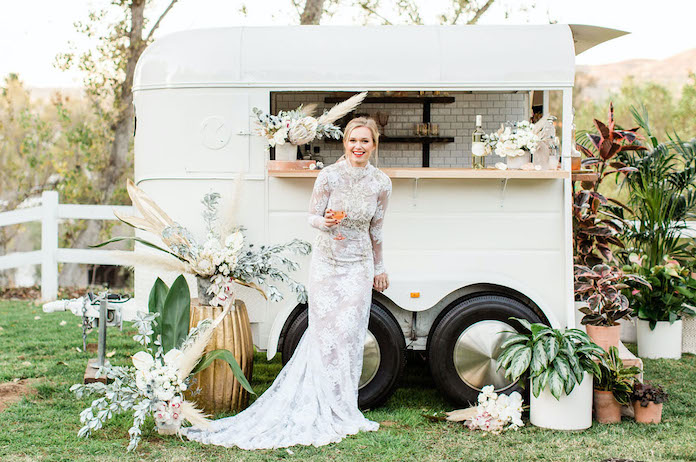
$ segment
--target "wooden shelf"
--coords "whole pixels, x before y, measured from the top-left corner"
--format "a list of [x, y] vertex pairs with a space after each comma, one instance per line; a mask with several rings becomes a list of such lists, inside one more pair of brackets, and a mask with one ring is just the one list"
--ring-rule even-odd
[[[380, 169], [391, 178], [430, 179], [533, 179], [566, 179], [570, 177], [570, 172], [559, 170], [544, 170], [540, 171], [532, 170], [509, 170], [485, 169], [440, 168], [386, 168]], [[316, 177], [320, 170], [296, 170], [269, 170], [268, 173], [270, 177], [289, 178], [305, 178]]]
[[593, 183], [597, 181], [599, 176], [598, 173], [591, 172], [573, 171], [572, 174], [572, 181], [580, 181], [593, 182]]
[[[422, 136], [401, 136], [395, 137], [383, 135], [380, 135], [379, 142], [382, 143], [412, 143], [421, 144], [426, 143], [430, 144], [435, 143], [453, 143], [456, 139], [453, 137], [431, 136], [426, 137]], [[328, 139], [328, 138], [324, 141], [331, 142], [342, 143], [342, 140]]]
[[[372, 97], [367, 96], [363, 101], [363, 103], [379, 103], [412, 104], [421, 104], [425, 103], [440, 104], [450, 104], [455, 102], [455, 97], [449, 96], [394, 96]], [[339, 103], [344, 101], [350, 96], [340, 96], [338, 97], [324, 97], [324, 103]]]

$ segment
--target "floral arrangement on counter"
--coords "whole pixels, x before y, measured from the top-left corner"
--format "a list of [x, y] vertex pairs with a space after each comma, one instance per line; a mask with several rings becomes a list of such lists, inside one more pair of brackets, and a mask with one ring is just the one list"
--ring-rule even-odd
[[480, 430], [497, 434], [507, 430], [516, 430], [524, 425], [521, 416], [523, 408], [523, 399], [519, 392], [514, 392], [509, 395], [495, 393], [493, 385], [484, 386], [478, 397], [478, 405], [470, 408], [454, 411], [447, 413], [447, 421], [464, 421], [468, 428], [472, 430]]
[[296, 238], [286, 244], [256, 247], [252, 244], [245, 244], [244, 227], [222, 224], [222, 231], [217, 231], [220, 193], [207, 193], [202, 200], [204, 207], [203, 217], [207, 228], [207, 239], [200, 245], [189, 230], [172, 220], [161, 208], [129, 179], [127, 189], [133, 203], [144, 217], [124, 216], [114, 211], [115, 216], [132, 227], [150, 232], [161, 238], [169, 250], [137, 237], [116, 237], [95, 246], [99, 247], [115, 242], [127, 240], [138, 242], [165, 253], [159, 260], [150, 255], [143, 259], [124, 252], [123, 257], [133, 261], [133, 265], [154, 266], [168, 270], [191, 274], [210, 281], [207, 293], [214, 296], [210, 302], [211, 306], [221, 306], [234, 296], [233, 283], [253, 288], [272, 301], [283, 300], [282, 294], [271, 281], [277, 281], [287, 284], [302, 304], [307, 300], [306, 287], [288, 276], [287, 271], [298, 270], [299, 264], [283, 255], [288, 252], [307, 256], [311, 251], [311, 244]]
[[294, 145], [300, 145], [307, 144], [315, 139], [329, 138], [340, 139], [343, 134], [339, 126], [333, 123], [353, 110], [366, 98], [367, 92], [362, 92], [336, 105], [328, 111], [325, 111], [318, 119], [312, 116], [316, 108], [316, 104], [306, 105], [290, 111], [280, 111], [277, 115], [267, 114], [255, 107], [251, 110], [255, 116], [256, 134], [266, 138], [269, 148], [284, 144], [288, 142]]
[[[203, 354], [215, 329], [229, 311], [231, 305], [227, 303], [225, 309], [215, 320], [205, 319], [183, 337], [179, 332], [183, 326], [188, 327], [188, 316], [180, 316], [184, 304], [175, 302], [161, 312], [152, 312], [152, 305], [149, 313], [138, 312], [134, 324], [139, 331], [134, 340], [147, 347], [132, 357], [133, 366], [119, 367], [107, 363], [97, 371], [97, 377], [106, 376], [107, 384], [99, 382], [73, 385], [70, 389], [78, 398], [93, 395], [103, 395], [80, 413], [80, 420], [84, 425], [78, 432], [78, 437], [89, 437], [92, 432], [101, 428], [107, 420], [120, 413], [133, 411], [133, 424], [129, 431], [130, 440], [127, 450], [131, 451], [136, 448], [141, 438], [141, 427], [149, 415], [153, 415], [159, 434], [179, 434], [182, 424], [186, 421], [196, 426], [206, 427], [209, 422], [205, 415], [191, 402], [186, 400], [183, 393], [187, 390], [194, 374], [206, 368], [218, 357], [230, 363], [234, 375], [246, 389], [254, 393], [231, 353], [226, 350], [217, 350]], [[162, 314], [164, 325], [171, 318], [180, 318], [176, 328], [166, 329], [158, 328], [156, 318]], [[186, 286], [183, 298], [190, 300], [185, 280], [181, 275], [170, 290], [178, 296], [181, 292], [175, 285]]]
[[542, 144], [549, 146], [558, 143], [553, 126], [554, 116], [548, 115], [533, 124], [525, 120], [514, 122], [509, 122], [505, 124], [496, 132], [483, 135], [484, 151], [486, 156], [494, 152], [501, 157], [517, 157], [525, 155], [527, 152], [534, 153]]

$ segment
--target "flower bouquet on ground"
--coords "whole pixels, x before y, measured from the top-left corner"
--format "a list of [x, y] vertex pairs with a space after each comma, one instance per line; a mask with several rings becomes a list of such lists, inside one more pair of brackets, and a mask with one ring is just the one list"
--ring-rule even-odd
[[256, 247], [252, 244], [246, 244], [242, 227], [219, 222], [219, 193], [207, 193], [202, 201], [204, 208], [203, 216], [207, 229], [207, 240], [202, 244], [198, 243], [190, 231], [170, 218], [161, 208], [129, 179], [127, 189], [133, 203], [144, 217], [125, 216], [114, 212], [121, 221], [135, 228], [151, 232], [162, 240], [169, 250], [138, 237], [116, 237], [93, 247], [99, 247], [115, 242], [127, 240], [139, 242], [164, 253], [160, 259], [150, 256], [142, 260], [125, 252], [121, 255], [133, 259], [133, 265], [148, 265], [171, 271], [193, 274], [204, 281], [205, 293], [199, 293], [199, 298], [203, 298], [206, 294], [211, 296], [209, 305], [220, 306], [234, 298], [234, 283], [254, 288], [273, 301], [283, 300], [282, 294], [272, 282], [277, 281], [287, 284], [302, 304], [307, 300], [307, 292], [304, 286], [288, 276], [287, 271], [293, 271], [299, 268], [298, 264], [285, 256], [286, 251], [301, 255], [309, 255], [312, 246], [304, 241], [295, 239], [285, 244], [268, 246], [263, 245]]
[[280, 111], [277, 115], [267, 114], [255, 107], [252, 110], [256, 127], [255, 133], [266, 138], [269, 148], [289, 142], [293, 145], [300, 145], [307, 144], [315, 139], [329, 138], [340, 139], [342, 135], [341, 128], [333, 123], [357, 107], [366, 96], [368, 92], [362, 92], [335, 106], [330, 110], [325, 112], [318, 118], [312, 116], [317, 105], [301, 106], [295, 110], [287, 111]]
[[138, 312], [135, 324], [139, 333], [133, 338], [146, 348], [132, 356], [133, 366], [119, 367], [107, 363], [98, 372], [98, 376], [106, 376], [108, 383], [75, 384], [70, 389], [78, 398], [91, 395], [104, 395], [92, 401], [90, 406], [81, 412], [80, 419], [84, 425], [77, 434], [81, 437], [88, 437], [92, 431], [100, 429], [106, 420], [122, 412], [133, 411], [133, 426], [129, 429], [130, 441], [128, 447], [129, 451], [136, 448], [141, 437], [141, 427], [149, 416], [153, 415], [159, 434], [178, 434], [185, 420], [196, 426], [207, 426], [208, 422], [205, 415], [184, 397], [184, 392], [190, 387], [193, 375], [208, 367], [216, 359], [227, 361], [235, 377], [249, 392], [253, 391], [232, 354], [226, 350], [204, 351], [211, 339], [214, 330], [230, 310], [230, 303], [215, 320], [205, 319], [188, 331], [190, 298], [187, 284], [183, 276], [179, 276], [169, 289], [159, 278], [152, 289], [148, 313]]
[[524, 425], [521, 416], [523, 408], [523, 399], [519, 392], [514, 392], [509, 395], [495, 393], [493, 385], [484, 386], [478, 397], [478, 405], [465, 409], [448, 412], [445, 420], [452, 421], [463, 421], [472, 430], [481, 430], [497, 434], [507, 430], [516, 430]]

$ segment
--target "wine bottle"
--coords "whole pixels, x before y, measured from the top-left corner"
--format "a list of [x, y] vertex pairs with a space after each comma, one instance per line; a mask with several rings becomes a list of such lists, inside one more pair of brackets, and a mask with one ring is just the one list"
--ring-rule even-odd
[[485, 147], [483, 139], [485, 133], [482, 128], [482, 115], [476, 115], [476, 128], [472, 135], [472, 165], [474, 169], [478, 169], [485, 168]]

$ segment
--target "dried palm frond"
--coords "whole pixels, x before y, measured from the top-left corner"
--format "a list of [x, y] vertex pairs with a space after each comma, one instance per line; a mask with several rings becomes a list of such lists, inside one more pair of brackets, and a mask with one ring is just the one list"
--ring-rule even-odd
[[367, 95], [367, 92], [362, 92], [351, 97], [345, 101], [337, 104], [324, 114], [318, 118], [318, 123], [322, 125], [334, 122], [349, 113], [359, 105], [364, 100]]
[[222, 312], [212, 323], [202, 326], [193, 342], [182, 346], [181, 356], [179, 358], [177, 366], [179, 379], [183, 380], [190, 375], [191, 372], [199, 361], [212, 337], [213, 331], [229, 312], [234, 299], [231, 296], [225, 304]]
[[[152, 199], [148, 197], [146, 193], [136, 186], [132, 180], [127, 179], [127, 190], [133, 204], [140, 212], [144, 218], [123, 215], [114, 210], [114, 214], [118, 219], [131, 226], [140, 229], [151, 232], [161, 237], [165, 228], [172, 226], [176, 226], [176, 224]], [[175, 233], [166, 240], [166, 244], [171, 247], [171, 244], [179, 244], [184, 245], [189, 248], [193, 247], [193, 243], [188, 241], [185, 237]]]
[[454, 421], [458, 422], [462, 421], [471, 420], [477, 415], [477, 407], [470, 407], [465, 409], [461, 409], [449, 412], [446, 412], [447, 417], [446, 418], [447, 421]]
[[238, 173], [234, 178], [231, 190], [231, 195], [224, 200], [221, 207], [223, 214], [221, 218], [220, 233], [221, 236], [226, 236], [232, 233], [237, 226], [237, 216], [238, 205], [240, 204], [242, 179], [241, 173]]
[[148, 267], [170, 272], [195, 274], [191, 266], [176, 258], [167, 254], [149, 252], [144, 254], [140, 253], [135, 253], [131, 251], [120, 251], [116, 250], [111, 254], [130, 267]]
[[199, 409], [192, 403], [188, 401], [184, 400], [181, 404], [181, 416], [185, 419], [189, 421], [194, 427], [204, 428], [208, 428], [210, 424], [210, 420], [206, 417], [208, 417], [203, 411]]
[[312, 116], [316, 110], [318, 105], [314, 103], [310, 103], [312, 104], [303, 105], [298, 108], [298, 111], [304, 116]]

